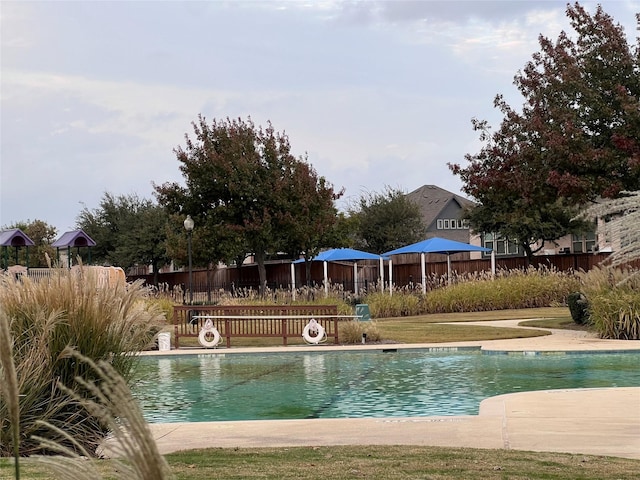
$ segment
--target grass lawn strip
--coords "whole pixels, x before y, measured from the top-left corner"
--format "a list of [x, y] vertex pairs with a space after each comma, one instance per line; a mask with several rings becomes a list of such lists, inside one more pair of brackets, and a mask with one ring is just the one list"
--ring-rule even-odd
[[[292, 479], [309, 480], [373, 478], [384, 479], [467, 479], [471, 478], [494, 479], [549, 479], [568, 480], [587, 479], [600, 480], [606, 478], [625, 480], [637, 479], [637, 474], [640, 469], [640, 461], [636, 460], [597, 456], [516, 451], [408, 446], [340, 446], [332, 447], [260, 448], [194, 450], [172, 454], [166, 457], [177, 480], [242, 479]], [[27, 458], [24, 462], [22, 479], [57, 480]], [[2, 459], [0, 463], [0, 478], [11, 478], [10, 460]], [[102, 460], [99, 467], [106, 476], [110, 473], [111, 462]]]

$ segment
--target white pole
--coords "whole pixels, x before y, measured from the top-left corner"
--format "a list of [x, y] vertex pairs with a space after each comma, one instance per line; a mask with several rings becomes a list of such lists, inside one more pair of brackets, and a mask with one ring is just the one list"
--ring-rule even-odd
[[390, 256], [388, 267], [389, 272], [388, 278], [389, 276], [389, 290], [390, 296], [392, 296], [393, 290], [393, 279], [392, 264], [392, 260]]
[[328, 262], [326, 261], [323, 262], [324, 276], [324, 285], [325, 295], [327, 298], [328, 294]]
[[425, 258], [425, 254], [421, 252], [420, 256], [421, 260], [421, 269], [422, 289], [422, 293], [426, 295], [426, 275]]
[[296, 299], [296, 290], [295, 286], [296, 282], [295, 275], [295, 266], [293, 262], [292, 261], [290, 270], [291, 272], [291, 286], [292, 300], [295, 301]]
[[383, 257], [380, 257], [379, 262], [380, 282], [380, 288], [381, 292], [384, 292], [384, 262]]
[[495, 250], [492, 250], [491, 253], [491, 271], [492, 279], [496, 278], [495, 277], [496, 269], [496, 263]]
[[358, 291], [358, 280], [357, 275], [358, 277], [357, 268], [357, 262], [354, 262], [353, 268], [354, 288], [354, 295], [356, 295], [357, 297]]

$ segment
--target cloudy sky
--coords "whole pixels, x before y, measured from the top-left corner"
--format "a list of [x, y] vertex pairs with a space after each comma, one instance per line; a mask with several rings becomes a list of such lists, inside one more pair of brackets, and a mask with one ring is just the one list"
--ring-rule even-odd
[[[182, 145], [199, 113], [209, 120], [250, 116], [258, 126], [269, 122], [289, 136], [295, 156], [307, 154], [312, 165], [338, 189], [346, 189], [341, 208], [365, 192], [380, 192], [387, 186], [408, 192], [430, 183], [460, 194], [461, 182], [448, 171], [447, 162], [464, 163], [464, 154], [477, 152], [480, 144], [470, 122], [474, 116], [497, 126], [501, 118], [492, 106], [495, 94], [503, 93], [513, 107], [523, 103], [512, 85], [513, 76], [538, 50], [539, 33], [555, 40], [562, 29], [569, 31], [564, 1], [229, 1], [17, 1], [0, 1], [1, 61], [0, 227], [39, 218], [56, 227], [59, 234], [72, 229], [82, 207], [97, 208], [105, 192], [153, 199], [153, 184], [182, 180], [173, 148]], [[640, 11], [640, 1], [602, 0], [603, 9], [624, 26], [631, 42], [635, 42], [635, 12]], [[593, 13], [596, 2], [581, 2]]]

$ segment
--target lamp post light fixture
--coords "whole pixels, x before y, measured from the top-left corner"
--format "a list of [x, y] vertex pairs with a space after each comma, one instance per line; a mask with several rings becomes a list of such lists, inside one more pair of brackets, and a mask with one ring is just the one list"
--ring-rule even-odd
[[190, 304], [193, 304], [193, 288], [192, 265], [192, 233], [195, 224], [193, 220], [189, 214], [184, 221], [184, 227], [187, 232], [188, 236], [188, 264], [189, 286], [189, 300]]

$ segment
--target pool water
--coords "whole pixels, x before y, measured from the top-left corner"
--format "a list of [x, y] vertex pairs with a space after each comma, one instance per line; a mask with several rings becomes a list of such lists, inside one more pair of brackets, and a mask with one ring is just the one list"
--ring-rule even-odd
[[394, 417], [456, 415], [476, 415], [482, 400], [492, 396], [515, 392], [554, 389], [640, 386], [640, 353], [592, 354], [489, 354], [476, 350], [438, 351], [389, 349], [390, 351], [346, 352], [188, 355], [141, 358], [133, 392], [149, 422], [159, 423], [262, 419]]

